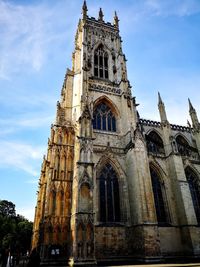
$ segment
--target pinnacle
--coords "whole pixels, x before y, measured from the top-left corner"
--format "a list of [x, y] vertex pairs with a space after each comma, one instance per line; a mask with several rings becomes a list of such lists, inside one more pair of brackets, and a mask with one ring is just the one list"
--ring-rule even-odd
[[115, 25], [118, 29], [119, 25], [119, 20], [117, 14], [117, 12], [115, 10], [114, 17], [114, 27]]
[[84, 0], [83, 5], [83, 9], [87, 10], [85, 9], [87, 9], [87, 5], [86, 0]]
[[188, 97], [189, 106], [189, 110], [192, 111], [194, 110], [194, 108], [189, 98]]
[[82, 8], [83, 19], [86, 19], [87, 15], [87, 11], [88, 11], [87, 7], [86, 0], [84, 0]]
[[104, 17], [103, 12], [101, 7], [99, 11], [99, 16], [98, 20], [101, 21], [103, 21], [103, 15]]
[[158, 104], [163, 104], [162, 98], [161, 97], [160, 92], [158, 92]]

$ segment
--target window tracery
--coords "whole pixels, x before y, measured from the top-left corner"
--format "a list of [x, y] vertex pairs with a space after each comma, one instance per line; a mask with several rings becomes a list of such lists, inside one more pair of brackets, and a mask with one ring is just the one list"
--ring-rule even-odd
[[147, 136], [146, 134], [146, 138], [148, 151], [154, 154], [164, 154], [164, 147], [163, 142], [159, 135], [154, 131], [151, 131]]
[[108, 79], [108, 56], [107, 52], [105, 52], [102, 44], [95, 50], [94, 55], [94, 76], [100, 78]]
[[178, 152], [182, 155], [189, 155], [189, 145], [187, 141], [180, 135], [179, 136], [178, 135], [176, 139], [178, 150]]
[[109, 223], [110, 222], [120, 222], [120, 206], [119, 191], [119, 187], [117, 175], [111, 164], [107, 163], [103, 168], [100, 173], [99, 178], [99, 185], [100, 205], [100, 221], [103, 222]]
[[198, 178], [193, 171], [189, 168], [188, 167], [185, 171], [186, 177], [188, 182], [191, 195], [194, 208], [196, 216], [197, 221], [200, 226], [200, 185], [198, 179]]
[[95, 108], [93, 116], [93, 129], [96, 129], [106, 131], [116, 132], [116, 120], [115, 116], [111, 110], [109, 106], [106, 105], [106, 103], [102, 102]]
[[150, 168], [150, 170], [152, 185], [155, 205], [157, 218], [158, 224], [165, 224], [169, 222], [168, 217], [167, 206], [165, 193], [164, 184], [161, 183], [159, 175], [157, 173], [154, 169]]
[[198, 153], [197, 149], [194, 148], [190, 146], [184, 137], [180, 135], [179, 134], [176, 138], [176, 140], [178, 151], [182, 156], [186, 156], [196, 158], [198, 159]]

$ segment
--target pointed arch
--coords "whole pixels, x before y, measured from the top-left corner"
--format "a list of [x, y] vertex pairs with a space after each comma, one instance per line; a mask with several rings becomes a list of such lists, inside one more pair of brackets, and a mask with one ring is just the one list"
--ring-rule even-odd
[[179, 133], [180, 134], [176, 135], [175, 139], [177, 144], [178, 151], [181, 155], [185, 156], [189, 156], [190, 154], [190, 146], [188, 141], [186, 137]]
[[200, 183], [199, 176], [197, 174], [191, 167], [187, 166], [185, 170], [186, 179], [187, 179], [191, 195], [194, 208], [197, 221], [197, 222], [200, 226]]
[[57, 195], [57, 201], [58, 205], [57, 210], [58, 215], [63, 216], [64, 204], [64, 190], [62, 186], [62, 184], [59, 188]]
[[146, 134], [147, 147], [148, 151], [154, 154], [164, 154], [164, 146], [163, 141], [159, 133], [154, 129], [151, 130], [147, 133], [149, 134]]
[[123, 179], [121, 178], [125, 176], [125, 173], [122, 167], [115, 156], [114, 156], [111, 151], [110, 153], [109, 151], [103, 154], [99, 160], [96, 165], [97, 176], [99, 176], [100, 173], [102, 168], [108, 163], [111, 164], [115, 171], [118, 175], [118, 179], [121, 180]]
[[154, 198], [155, 207], [156, 209], [157, 221], [159, 225], [164, 225], [167, 223], [169, 223], [169, 212], [167, 200], [166, 195], [165, 186], [161, 175], [161, 171], [158, 171], [160, 170], [153, 165], [155, 164], [150, 164], [150, 171], [152, 186]]
[[111, 162], [106, 162], [101, 168], [97, 175], [97, 178], [99, 186], [99, 217], [101, 222], [105, 223], [116, 222], [120, 222], [120, 209], [119, 188], [119, 182], [118, 175], [115, 169], [112, 165]]
[[118, 108], [114, 102], [107, 96], [105, 95], [103, 95], [99, 97], [95, 100], [93, 106], [95, 107], [92, 109], [95, 109], [97, 105], [101, 103], [102, 102], [106, 103], [115, 115], [116, 117], [120, 117], [120, 112]]
[[57, 196], [55, 188], [53, 186], [50, 192], [50, 214], [55, 215], [56, 209], [56, 194]]
[[128, 188], [127, 179], [127, 177], [122, 165], [119, 162], [116, 156], [108, 149], [108, 152], [107, 149], [99, 159], [94, 169], [95, 171], [94, 176], [97, 182], [94, 184], [96, 197], [95, 196], [95, 200], [96, 200], [94, 204], [97, 211], [96, 216], [95, 214], [96, 220], [97, 222], [102, 223], [100, 219], [100, 187], [99, 178], [101, 174], [101, 172], [103, 168], [107, 163], [111, 164], [115, 172], [116, 172], [119, 185], [119, 198], [120, 210], [119, 208], [120, 216], [120, 224], [123, 223], [128, 222], [130, 217], [130, 211], [129, 200], [128, 191], [124, 188]]
[[108, 63], [108, 58], [109, 60], [108, 54], [104, 47], [103, 43], [100, 43], [96, 48], [94, 51], [94, 76], [98, 78], [108, 79], [109, 78]]
[[101, 44], [103, 46], [106, 52], [110, 54], [112, 51], [112, 49], [108, 48], [110, 47], [105, 44], [107, 43], [105, 43], [101, 40], [99, 40], [94, 44], [93, 49], [93, 53]]
[[94, 104], [93, 117], [93, 129], [101, 130], [105, 131], [116, 132], [117, 130], [117, 117], [119, 114], [119, 113], [116, 107], [111, 100], [107, 97], [104, 96], [97, 99]]

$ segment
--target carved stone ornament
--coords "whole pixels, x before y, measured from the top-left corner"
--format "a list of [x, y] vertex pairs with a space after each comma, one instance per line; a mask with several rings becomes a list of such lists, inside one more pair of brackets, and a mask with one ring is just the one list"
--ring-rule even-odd
[[97, 84], [99, 85], [95, 84], [90, 84], [89, 89], [90, 90], [92, 90], [102, 92], [107, 92], [118, 95], [121, 95], [122, 91], [121, 93], [121, 89], [113, 87], [107, 86], [104, 85], [104, 86]]

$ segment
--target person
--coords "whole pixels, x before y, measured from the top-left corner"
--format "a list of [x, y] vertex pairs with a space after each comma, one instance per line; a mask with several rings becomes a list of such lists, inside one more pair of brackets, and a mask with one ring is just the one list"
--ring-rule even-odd
[[40, 257], [38, 252], [36, 248], [34, 248], [31, 253], [29, 257], [29, 261], [28, 262], [27, 267], [36, 267], [40, 266]]
[[6, 267], [8, 259], [9, 251], [7, 250], [3, 250], [2, 255], [2, 267]]

